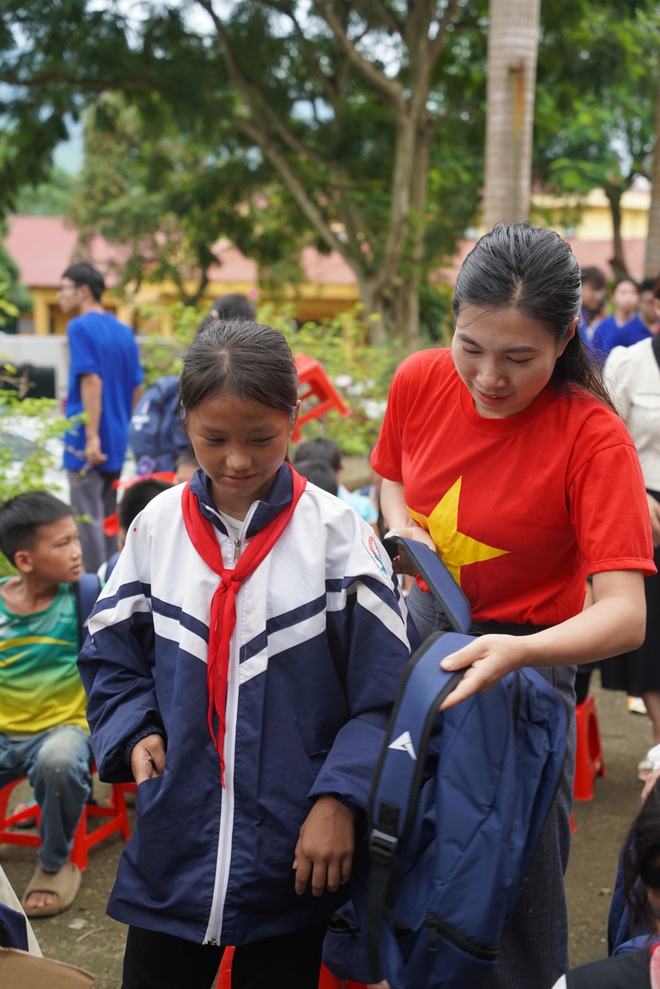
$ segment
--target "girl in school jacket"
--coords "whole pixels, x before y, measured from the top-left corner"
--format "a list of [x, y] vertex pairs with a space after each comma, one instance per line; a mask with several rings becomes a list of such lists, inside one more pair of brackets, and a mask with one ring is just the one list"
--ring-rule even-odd
[[211, 324], [190, 346], [180, 384], [186, 427], [201, 467], [190, 483], [163, 492], [135, 519], [119, 562], [94, 609], [80, 659], [99, 774], [106, 782], [137, 781], [137, 828], [122, 857], [107, 913], [130, 926], [123, 987], [211, 986], [225, 945], [235, 945], [233, 985], [314, 989], [327, 919], [346, 898], [356, 818], [364, 810], [389, 711], [410, 652], [405, 609], [388, 559], [369, 526], [347, 505], [299, 477], [284, 460], [299, 406], [294, 362], [283, 336], [269, 327], [235, 321]]

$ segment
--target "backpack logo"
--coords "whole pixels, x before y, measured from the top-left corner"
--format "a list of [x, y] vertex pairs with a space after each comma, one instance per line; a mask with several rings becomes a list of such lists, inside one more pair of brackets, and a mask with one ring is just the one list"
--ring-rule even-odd
[[417, 758], [409, 731], [405, 731], [387, 747], [390, 749], [399, 750], [407, 752], [412, 759], [416, 761]]

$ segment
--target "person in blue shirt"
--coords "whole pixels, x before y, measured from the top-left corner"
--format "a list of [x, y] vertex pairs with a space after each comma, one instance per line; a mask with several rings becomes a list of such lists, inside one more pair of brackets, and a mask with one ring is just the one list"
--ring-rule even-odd
[[581, 270], [582, 302], [578, 325], [578, 331], [581, 337], [586, 343], [591, 344], [595, 329], [604, 315], [604, 300], [606, 281], [605, 276], [601, 270], [593, 265]]
[[[614, 306], [614, 312], [598, 324], [593, 336], [592, 345], [603, 361], [614, 346], [627, 346], [630, 344], [618, 342], [621, 335], [625, 335], [629, 326], [637, 317], [637, 309], [639, 302], [639, 287], [632, 277], [626, 275], [616, 281], [612, 294], [612, 302]], [[637, 337], [634, 342], [644, 337]], [[649, 331], [644, 328], [646, 336]]]
[[71, 491], [71, 504], [84, 519], [79, 527], [85, 567], [88, 572], [95, 572], [116, 549], [115, 537], [105, 537], [102, 526], [104, 518], [114, 513], [116, 506], [115, 481], [119, 478], [126, 451], [129, 420], [138, 398], [143, 377], [137, 346], [132, 329], [118, 320], [114, 314], [104, 310], [100, 302], [105, 286], [103, 276], [88, 263], [76, 263], [67, 268], [62, 277], [58, 291], [59, 306], [66, 315], [79, 313], [67, 326], [70, 355], [69, 387], [66, 408], [67, 417], [86, 412], [88, 422], [78, 424], [65, 435], [64, 467], [68, 472]]

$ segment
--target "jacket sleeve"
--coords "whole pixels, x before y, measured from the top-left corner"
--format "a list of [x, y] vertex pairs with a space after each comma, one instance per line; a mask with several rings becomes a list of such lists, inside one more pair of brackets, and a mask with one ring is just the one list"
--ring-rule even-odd
[[385, 737], [389, 717], [410, 652], [411, 644], [407, 629], [407, 611], [385, 550], [356, 515], [356, 536], [344, 579], [328, 581], [327, 606], [327, 633], [335, 667], [346, 693], [351, 718], [340, 730], [309, 794], [312, 800], [326, 793], [336, 795], [346, 803], [366, 811], [372, 779]]
[[140, 572], [137, 560], [147, 555], [148, 526], [140, 526], [138, 535], [131, 531], [124, 549], [108, 583], [103, 590], [92, 612], [88, 625], [89, 634], [80, 654], [78, 666], [88, 698], [88, 720], [92, 733], [96, 764], [101, 780], [112, 783], [132, 781], [129, 752], [139, 739], [153, 732], [166, 736], [158, 707], [152, 670], [154, 661], [154, 633], [148, 576]]

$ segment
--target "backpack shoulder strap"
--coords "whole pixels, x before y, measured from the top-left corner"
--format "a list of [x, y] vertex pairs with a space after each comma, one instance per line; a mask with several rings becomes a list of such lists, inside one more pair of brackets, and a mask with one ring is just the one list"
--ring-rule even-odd
[[429, 637], [409, 661], [392, 714], [372, 787], [369, 804], [369, 822], [372, 829], [369, 840], [370, 872], [366, 919], [366, 939], [374, 980], [380, 981], [379, 945], [383, 916], [391, 909], [395, 890], [396, 865], [395, 854], [399, 842], [408, 836], [412, 828], [423, 778], [425, 759], [434, 720], [440, 705], [461, 680], [467, 668], [455, 672], [445, 671], [440, 666], [441, 660], [473, 641], [472, 637], [451, 632], [439, 632]]
[[471, 610], [470, 605], [462, 590], [451, 575], [438, 555], [422, 542], [396, 536], [392, 538], [397, 545], [398, 550], [410, 559], [417, 571], [425, 581], [431, 593], [439, 604], [454, 630], [467, 635], [471, 625]]
[[96, 573], [82, 573], [75, 586], [77, 609], [79, 646], [81, 649], [85, 639], [87, 621], [95, 604], [101, 589], [101, 583]]

